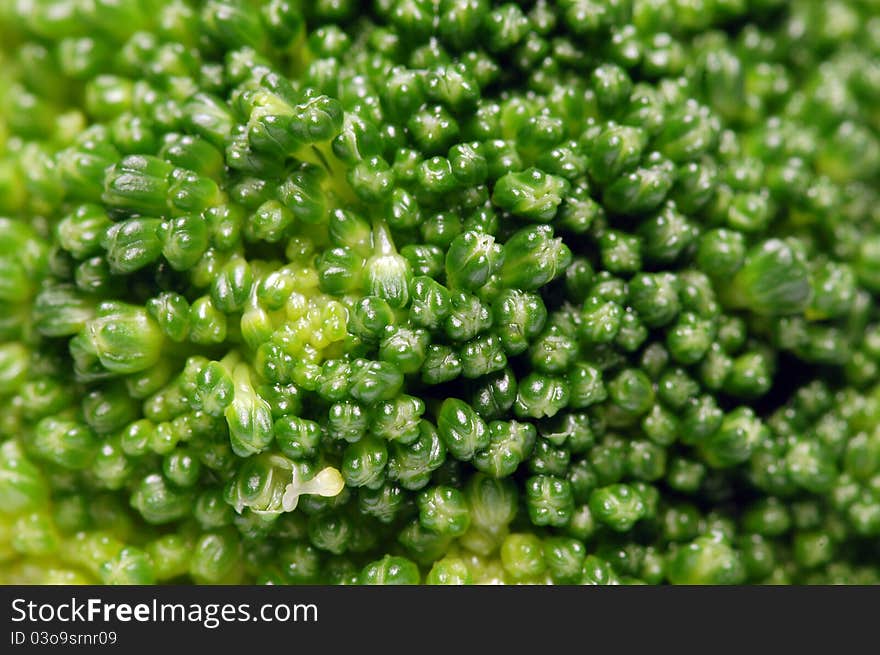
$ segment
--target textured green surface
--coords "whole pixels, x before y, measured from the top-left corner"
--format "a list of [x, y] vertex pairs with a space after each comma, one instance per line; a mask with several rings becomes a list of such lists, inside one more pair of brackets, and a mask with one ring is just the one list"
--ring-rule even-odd
[[875, 0], [373, 0], [9, 0], [0, 11], [0, 582], [166, 583], [880, 583], [880, 98], [880, 4]]

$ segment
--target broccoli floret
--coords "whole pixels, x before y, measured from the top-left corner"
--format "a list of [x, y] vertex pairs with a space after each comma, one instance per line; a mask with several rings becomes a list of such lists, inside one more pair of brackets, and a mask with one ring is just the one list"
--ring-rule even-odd
[[880, 69], [876, 6], [862, 2], [677, 2], [470, 1], [296, 2], [226, 0], [75, 3], [41, 0], [0, 6], [0, 437], [0, 583], [217, 584], [604, 584], [877, 583], [880, 494]]

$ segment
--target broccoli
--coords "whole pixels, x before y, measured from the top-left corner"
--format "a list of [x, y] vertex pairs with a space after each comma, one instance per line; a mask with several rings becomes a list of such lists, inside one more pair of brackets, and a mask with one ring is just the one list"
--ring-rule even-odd
[[880, 8], [879, 0], [498, 0], [99, 0], [0, 2], [0, 583], [544, 584], [877, 584], [880, 580]]

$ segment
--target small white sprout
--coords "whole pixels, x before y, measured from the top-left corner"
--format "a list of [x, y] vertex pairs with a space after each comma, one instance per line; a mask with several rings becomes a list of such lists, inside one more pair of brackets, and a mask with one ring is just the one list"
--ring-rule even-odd
[[315, 476], [308, 480], [302, 480], [298, 466], [292, 466], [292, 481], [286, 488], [282, 498], [282, 507], [285, 512], [293, 511], [297, 506], [299, 497], [306, 494], [319, 495], [325, 497], [333, 497], [339, 494], [344, 486], [344, 481], [339, 471], [332, 467], [327, 467], [318, 472]]

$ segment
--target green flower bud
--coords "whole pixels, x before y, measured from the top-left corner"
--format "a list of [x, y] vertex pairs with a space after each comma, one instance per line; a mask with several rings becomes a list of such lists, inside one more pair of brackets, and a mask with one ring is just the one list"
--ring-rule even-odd
[[386, 161], [377, 155], [357, 162], [347, 175], [347, 179], [357, 197], [366, 203], [375, 203], [388, 199], [393, 189], [394, 183], [393, 171]]
[[399, 535], [397, 540], [416, 561], [425, 564], [432, 562], [440, 558], [448, 549], [452, 538], [446, 535], [439, 534], [425, 527], [416, 519], [409, 522]]
[[183, 112], [183, 121], [188, 130], [201, 136], [216, 147], [224, 147], [226, 139], [231, 133], [234, 120], [225, 102], [206, 93], [196, 93], [188, 99], [182, 108]]
[[450, 245], [461, 233], [463, 229], [461, 217], [457, 212], [440, 211], [423, 220], [420, 226], [420, 233], [424, 241], [440, 248], [447, 249]]
[[29, 364], [30, 352], [22, 343], [14, 342], [0, 345], [0, 394], [11, 394], [19, 390], [27, 375]]
[[[416, 150], [408, 148], [399, 148], [396, 153], [394, 162], [392, 166], [395, 173], [395, 177], [399, 183], [411, 183], [416, 180], [419, 166], [423, 158], [422, 154]], [[387, 83], [392, 85], [392, 82]]]
[[24, 453], [17, 440], [7, 440], [0, 447], [0, 475], [4, 481], [0, 488], [0, 501], [5, 512], [15, 514], [32, 509], [39, 509], [45, 506], [48, 497], [49, 489], [43, 476], [38, 468], [31, 463]]
[[730, 307], [748, 309], [756, 313], [766, 315], [783, 315], [800, 313], [809, 306], [813, 293], [808, 270], [802, 256], [786, 242], [771, 238], [748, 252], [743, 265], [730, 281], [723, 296]]
[[571, 486], [568, 480], [549, 475], [537, 475], [529, 478], [526, 482], [526, 503], [530, 521], [535, 525], [540, 526], [549, 525], [558, 527], [566, 525], [573, 515], [574, 504]]
[[189, 333], [190, 305], [183, 296], [172, 292], [163, 292], [159, 296], [149, 299], [145, 305], [150, 315], [158, 324], [163, 333], [175, 342], [185, 341]]
[[184, 488], [193, 487], [198, 482], [201, 471], [200, 462], [194, 457], [192, 453], [184, 449], [179, 449], [170, 453], [163, 458], [163, 474], [171, 483], [180, 488]]
[[511, 289], [503, 291], [493, 302], [492, 310], [495, 329], [507, 354], [516, 355], [526, 350], [530, 341], [536, 337], [542, 330], [547, 317], [547, 311], [539, 295], [531, 293]]
[[655, 139], [654, 145], [666, 156], [677, 163], [698, 158], [715, 145], [719, 137], [720, 125], [718, 120], [707, 107], [699, 105], [696, 101], [690, 100], [668, 113], [661, 130]]
[[613, 530], [620, 532], [628, 531], [638, 521], [646, 515], [647, 509], [643, 497], [630, 486], [623, 484], [615, 484], [597, 489], [591, 493], [589, 502], [590, 508], [596, 519]]
[[745, 576], [745, 570], [739, 554], [728, 544], [712, 536], [702, 536], [679, 548], [671, 555], [667, 569], [667, 577], [671, 583], [696, 585], [703, 584], [741, 584]]
[[478, 83], [464, 63], [457, 63], [451, 65], [439, 66], [429, 71], [425, 77], [425, 94], [432, 100], [441, 103], [457, 114], [472, 110], [480, 98], [480, 88]]
[[672, 188], [674, 181], [674, 168], [669, 160], [659, 160], [649, 166], [641, 166], [632, 171], [619, 177], [603, 191], [603, 202], [607, 209], [619, 213], [629, 215], [647, 213], [659, 207], [663, 202]]
[[554, 217], [563, 197], [568, 190], [568, 182], [563, 178], [546, 174], [534, 167], [525, 171], [514, 173], [507, 173], [496, 182], [492, 196], [492, 203], [518, 216], [544, 222], [550, 221]]
[[453, 288], [461, 288], [467, 290], [475, 290], [484, 285], [492, 274], [496, 272], [503, 264], [504, 252], [501, 246], [495, 243], [495, 239], [492, 235], [469, 231], [459, 236], [451, 242], [446, 255], [446, 278], [449, 285]]
[[172, 133], [165, 136], [163, 144], [158, 153], [160, 157], [174, 166], [193, 171], [202, 176], [213, 178], [222, 173], [225, 164], [223, 154], [206, 139], [195, 136]]
[[270, 445], [274, 437], [271, 407], [254, 389], [251, 379], [251, 372], [246, 364], [237, 364], [233, 372], [234, 394], [232, 402], [225, 408], [224, 412], [230, 433], [230, 441], [233, 451], [240, 457], [247, 457], [263, 451]]
[[589, 171], [591, 178], [603, 185], [607, 184], [619, 178], [621, 174], [635, 167], [640, 161], [647, 139], [644, 131], [636, 127], [623, 126], [611, 123], [599, 133], [590, 145]]
[[639, 237], [610, 229], [599, 236], [599, 244], [602, 263], [604, 268], [614, 274], [628, 274], [637, 272], [642, 269], [641, 248], [641, 242]]
[[745, 240], [741, 233], [721, 228], [705, 232], [700, 239], [696, 256], [696, 260], [698, 267], [714, 278], [725, 279], [735, 274], [742, 265], [745, 258]]
[[249, 263], [242, 257], [234, 256], [226, 262], [211, 285], [211, 297], [213, 305], [220, 311], [227, 314], [233, 313], [241, 310], [247, 301], [253, 284], [253, 274]]
[[338, 401], [347, 397], [350, 383], [350, 365], [348, 361], [340, 359], [331, 359], [324, 362], [322, 366], [315, 390], [319, 397], [328, 401]]
[[504, 571], [515, 580], [527, 580], [536, 578], [544, 573], [546, 569], [546, 564], [544, 560], [542, 543], [536, 535], [521, 533], [507, 535], [502, 544], [500, 554]]
[[412, 270], [407, 260], [396, 252], [390, 233], [384, 222], [379, 222], [374, 227], [374, 246], [376, 254], [367, 261], [365, 268], [365, 285], [367, 293], [384, 298], [393, 307], [402, 308], [409, 302], [409, 287], [412, 280]]
[[109, 264], [104, 257], [93, 257], [79, 264], [76, 268], [74, 275], [76, 286], [83, 291], [91, 295], [100, 295], [111, 296], [120, 294], [122, 289], [121, 278], [112, 275]]
[[611, 111], [620, 107], [628, 100], [632, 89], [632, 82], [625, 70], [615, 64], [603, 64], [595, 68], [591, 76], [591, 80], [598, 104], [606, 111]]
[[714, 326], [711, 321], [703, 320], [689, 311], [680, 315], [678, 321], [668, 330], [666, 341], [669, 352], [676, 361], [682, 364], [693, 364], [699, 362], [704, 356], [711, 346], [714, 338]]
[[418, 372], [422, 368], [430, 338], [426, 330], [397, 327], [387, 329], [379, 347], [379, 358], [396, 366], [402, 373], [407, 374]]
[[528, 462], [531, 473], [561, 476], [566, 474], [571, 458], [571, 453], [565, 448], [557, 445], [542, 435], [537, 441]]
[[678, 433], [680, 429], [680, 424], [678, 418], [669, 410], [657, 402], [652, 408], [642, 419], [641, 423], [641, 427], [646, 436], [653, 442], [661, 446], [667, 446], [674, 442], [678, 437]]
[[838, 475], [837, 469], [822, 444], [810, 441], [800, 440], [791, 445], [784, 461], [786, 470], [789, 476], [795, 484], [815, 494], [827, 493], [833, 485]]
[[650, 327], [660, 327], [669, 323], [675, 318], [681, 308], [675, 283], [675, 276], [668, 274], [638, 274], [629, 283], [629, 299], [632, 306], [638, 313], [641, 320]]
[[428, 105], [412, 114], [407, 123], [408, 129], [418, 149], [427, 155], [442, 154], [455, 142], [459, 134], [459, 125], [455, 118], [441, 105]]
[[450, 295], [450, 310], [444, 324], [444, 330], [447, 337], [454, 341], [461, 342], [470, 340], [492, 325], [492, 319], [488, 308], [480, 302], [479, 298], [464, 292], [457, 292]]
[[571, 252], [559, 238], [553, 238], [553, 230], [548, 226], [539, 225], [525, 228], [515, 233], [504, 245], [504, 258], [501, 274], [502, 281], [507, 286], [527, 290], [536, 290], [556, 278], [571, 262]]
[[72, 391], [62, 381], [46, 376], [41, 376], [31, 380], [25, 381], [29, 363], [29, 354], [26, 349], [20, 349], [20, 344], [8, 344], [5, 348], [0, 346], [0, 370], [6, 369], [0, 376], [0, 386], [10, 390], [17, 390], [21, 403], [22, 415], [29, 420], [37, 419], [60, 412], [72, 402]]
[[651, 409], [655, 397], [652, 383], [645, 373], [638, 369], [627, 368], [620, 372], [608, 385], [608, 391], [610, 399], [613, 403], [615, 408], [627, 415], [636, 416], [643, 415]]
[[296, 221], [308, 224], [319, 224], [325, 221], [328, 213], [327, 198], [322, 186], [322, 180], [324, 173], [316, 167], [305, 167], [289, 174], [278, 188], [278, 198], [292, 213]]
[[195, 266], [207, 250], [209, 243], [208, 225], [201, 216], [193, 215], [185, 215], [161, 223], [156, 235], [162, 243], [162, 253], [174, 270], [187, 270]]
[[350, 394], [358, 401], [369, 404], [377, 401], [390, 399], [396, 396], [403, 383], [403, 375], [394, 365], [384, 362], [371, 361], [362, 359], [352, 361], [351, 372], [351, 381]]
[[443, 251], [438, 246], [422, 244], [411, 244], [400, 249], [400, 253], [410, 264], [414, 273], [430, 277], [438, 277], [443, 271]]
[[430, 585], [468, 585], [473, 584], [473, 578], [466, 564], [462, 559], [451, 557], [446, 557], [435, 562], [426, 577], [425, 584]]
[[337, 555], [344, 553], [352, 542], [352, 523], [347, 517], [329, 513], [321, 513], [310, 516], [308, 526], [308, 535], [311, 543], [320, 550], [327, 551]]
[[103, 562], [99, 569], [99, 574], [102, 584], [111, 585], [150, 585], [155, 583], [155, 575], [152, 560], [145, 552], [135, 548], [128, 547], [121, 550], [117, 556], [110, 560]]
[[447, 398], [443, 403], [438, 414], [437, 427], [441, 438], [449, 453], [459, 460], [466, 461], [472, 460], [476, 452], [488, 446], [490, 442], [490, 433], [485, 423], [470, 406], [460, 400], [453, 398]]
[[153, 422], [148, 419], [141, 419], [131, 423], [120, 433], [120, 447], [125, 454], [134, 457], [146, 454], [148, 452], [150, 443], [154, 440], [153, 434], [156, 428]]
[[190, 545], [187, 539], [170, 533], [147, 543], [145, 547], [145, 551], [151, 561], [156, 580], [161, 581], [167, 581], [184, 575], [189, 571]]
[[109, 143], [108, 135], [102, 127], [94, 126], [82, 132], [74, 145], [58, 153], [57, 158], [57, 167], [65, 187], [70, 197], [92, 202], [99, 202], [104, 189], [104, 171], [119, 160], [119, 154], [115, 147]]
[[461, 374], [462, 368], [461, 359], [458, 352], [448, 346], [432, 344], [427, 348], [425, 359], [421, 371], [421, 380], [430, 385], [440, 384], [453, 380]]
[[113, 209], [150, 215], [163, 215], [168, 209], [169, 180], [174, 169], [172, 165], [156, 157], [141, 155], [131, 155], [124, 158], [106, 172], [102, 199], [105, 205]]
[[134, 218], [114, 224], [108, 228], [100, 244], [106, 251], [106, 258], [112, 272], [116, 274], [127, 274], [138, 270], [158, 259], [162, 251], [162, 240], [160, 236], [160, 227], [163, 223], [158, 219]]
[[191, 493], [171, 487], [164, 477], [155, 473], [147, 476], [136, 486], [131, 496], [131, 506], [140, 513], [144, 520], [151, 524], [164, 524], [178, 520], [188, 515], [191, 510], [192, 498]]
[[419, 584], [421, 578], [416, 564], [406, 558], [395, 556], [387, 555], [383, 558], [367, 564], [362, 570], [359, 576], [359, 583], [367, 585], [410, 585]]
[[58, 550], [60, 539], [52, 519], [49, 515], [38, 512], [33, 512], [19, 516], [12, 526], [11, 547], [20, 554], [37, 556], [48, 555]]
[[806, 310], [807, 317], [813, 320], [825, 320], [842, 316], [849, 312], [855, 300], [856, 292], [856, 275], [848, 265], [831, 262], [824, 262], [813, 271], [812, 279], [813, 293], [810, 305]]
[[494, 421], [488, 425], [489, 433], [489, 443], [485, 448], [477, 452], [473, 458], [474, 466], [479, 470], [498, 479], [511, 475], [530, 455], [536, 441], [536, 432], [534, 426], [529, 423]]
[[697, 491], [701, 485], [706, 472], [705, 466], [698, 462], [691, 462], [681, 458], [673, 458], [669, 464], [666, 480], [670, 487], [675, 490], [684, 493], [693, 493]]
[[[365, 340], [372, 341], [378, 340], [384, 333], [386, 328], [394, 323], [394, 315], [393, 311], [386, 301], [376, 296], [367, 296], [358, 302], [350, 314], [348, 329], [354, 334]], [[417, 303], [414, 295], [413, 304]]]
[[740, 407], [725, 415], [718, 429], [704, 440], [701, 444], [702, 452], [707, 463], [716, 468], [722, 468], [732, 466], [748, 460], [759, 444], [767, 435], [767, 428], [749, 407]]
[[111, 226], [110, 220], [101, 206], [92, 204], [86, 204], [80, 206], [73, 212], [61, 220], [56, 229], [57, 238], [62, 248], [68, 251], [77, 259], [83, 259], [101, 252], [101, 242], [106, 232]]
[[45, 285], [34, 300], [33, 315], [37, 330], [43, 335], [49, 337], [71, 336], [83, 329], [88, 321], [95, 316], [95, 306], [94, 301], [85, 297], [72, 286], [65, 284]]
[[226, 501], [222, 490], [218, 488], [209, 488], [198, 495], [193, 511], [194, 517], [203, 529], [214, 529], [223, 527], [232, 524], [234, 517], [234, 509]]
[[411, 305], [409, 311], [410, 320], [419, 326], [429, 329], [436, 329], [441, 325], [448, 315], [450, 310], [450, 295], [448, 289], [429, 277], [420, 276], [413, 278], [410, 288]]
[[315, 583], [321, 571], [321, 562], [320, 555], [316, 548], [310, 544], [294, 542], [282, 548], [277, 557], [278, 566], [286, 581], [290, 584], [302, 584]]
[[519, 381], [516, 401], [514, 407], [516, 415], [521, 418], [529, 417], [533, 418], [552, 417], [568, 404], [570, 396], [568, 386], [563, 379], [549, 376], [538, 373], [531, 373], [525, 378]]
[[82, 401], [81, 407], [84, 420], [97, 434], [106, 434], [118, 431], [136, 419], [139, 413], [139, 407], [135, 400], [128, 395], [125, 389], [117, 385], [116, 386], [94, 389], [86, 394]]
[[438, 534], [455, 537], [460, 536], [466, 532], [471, 522], [468, 506], [465, 496], [461, 491], [448, 486], [435, 486], [420, 492], [416, 500], [419, 511], [419, 520], [422, 526]]
[[517, 382], [512, 370], [508, 367], [482, 378], [474, 388], [471, 398], [471, 406], [485, 419], [499, 418], [505, 415], [512, 406], [516, 398]]
[[450, 148], [448, 155], [452, 173], [459, 184], [471, 186], [484, 183], [488, 175], [488, 164], [482, 153], [478, 143], [461, 143]]
[[160, 327], [143, 308], [114, 301], [102, 303], [97, 309], [96, 316], [87, 322], [82, 334], [104, 368], [112, 373], [121, 374], [135, 373], [153, 367], [160, 359], [164, 339]]
[[[331, 406], [328, 412], [327, 434], [334, 439], [339, 439], [350, 442], [356, 442], [366, 433], [368, 426], [368, 414], [360, 405], [350, 402], [339, 402]], [[317, 448], [320, 442], [321, 430], [317, 423], [296, 418], [293, 425], [297, 425], [297, 431], [305, 432], [304, 436], [295, 440], [294, 444], [307, 438], [308, 443], [314, 442], [314, 446], [310, 449], [313, 455], [318, 453]]]
[[772, 385], [775, 363], [772, 357], [762, 352], [747, 352], [734, 359], [727, 375], [724, 380], [723, 385], [724, 390], [731, 395], [742, 398], [759, 397], [768, 392]]
[[577, 184], [567, 195], [564, 202], [560, 208], [555, 221], [559, 228], [578, 234], [582, 234], [586, 232], [593, 226], [605, 218], [604, 210], [600, 204], [590, 196], [590, 189], [584, 184]]
[[664, 476], [666, 467], [666, 451], [658, 445], [649, 441], [634, 440], [629, 443], [627, 455], [627, 468], [630, 476], [638, 480], [653, 482]]
[[529, 361], [537, 371], [549, 374], [560, 374], [565, 372], [573, 363], [578, 354], [578, 346], [574, 339], [563, 331], [557, 326], [551, 325], [534, 341], [529, 350]]
[[512, 3], [507, 3], [490, 11], [483, 26], [486, 31], [487, 47], [490, 52], [502, 52], [510, 50], [528, 34], [529, 28], [529, 21], [519, 6]]
[[507, 359], [501, 347], [500, 341], [494, 335], [481, 335], [464, 344], [460, 350], [460, 357], [462, 368], [462, 375], [467, 378], [478, 378], [502, 369], [507, 365]]
[[641, 240], [643, 258], [650, 263], [669, 263], [674, 261], [690, 248], [699, 235], [698, 229], [681, 213], [673, 203], [667, 202], [657, 214], [641, 223], [638, 230], [638, 234]]
[[242, 548], [238, 536], [232, 531], [227, 529], [204, 533], [196, 543], [192, 552], [189, 569], [189, 574], [197, 584], [218, 584], [222, 583], [235, 584], [240, 580], [241, 572]]
[[834, 541], [829, 533], [822, 531], [800, 532], [795, 535], [793, 545], [794, 557], [799, 566], [806, 568], [814, 568], [830, 562], [834, 558], [835, 546]]
[[89, 80], [85, 90], [85, 103], [88, 114], [99, 120], [110, 119], [131, 108], [133, 97], [133, 85], [131, 81], [114, 75], [99, 75]]
[[435, 156], [421, 162], [418, 168], [417, 174], [418, 190], [426, 195], [434, 194], [438, 196], [452, 192], [458, 187], [459, 183], [453, 172], [451, 164], [447, 158]]
[[700, 442], [716, 432], [721, 425], [724, 415], [713, 396], [705, 395], [692, 398], [687, 401], [683, 412], [681, 438], [684, 443], [695, 444]]
[[415, 490], [424, 487], [428, 482], [433, 471], [437, 469], [445, 460], [446, 449], [436, 429], [426, 421], [419, 421], [419, 434], [415, 441], [394, 440], [390, 453], [387, 472], [389, 478], [397, 481], [406, 489]]
[[383, 484], [385, 477], [385, 471], [388, 461], [388, 452], [385, 440], [374, 438], [364, 438], [347, 446], [343, 454], [341, 471], [346, 484], [351, 487], [367, 486], [373, 488], [378, 488]]
[[[489, 180], [496, 180], [506, 175], [521, 172], [524, 165], [516, 148], [516, 144], [513, 140], [493, 139], [482, 143], [482, 152], [487, 161]], [[553, 197], [548, 198], [552, 203]]]
[[488, 3], [484, 0], [443, 0], [439, 9], [439, 32], [443, 40], [457, 50], [463, 50], [477, 39], [488, 13]]
[[317, 263], [320, 286], [323, 292], [333, 295], [342, 295], [357, 290], [362, 284], [362, 272], [364, 261], [362, 257], [349, 248], [342, 247], [328, 250], [321, 254]]
[[251, 47], [259, 51], [264, 47], [266, 37], [263, 26], [260, 21], [260, 16], [254, 7], [244, 6], [224, 0], [211, 0], [202, 7], [201, 14], [201, 23], [210, 38], [230, 50], [246, 46]]
[[584, 544], [575, 539], [567, 537], [552, 537], [545, 539], [543, 545], [543, 556], [554, 582], [558, 584], [574, 584], [580, 581], [584, 561], [586, 554]]

